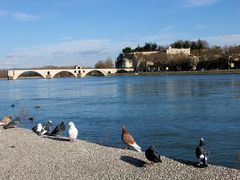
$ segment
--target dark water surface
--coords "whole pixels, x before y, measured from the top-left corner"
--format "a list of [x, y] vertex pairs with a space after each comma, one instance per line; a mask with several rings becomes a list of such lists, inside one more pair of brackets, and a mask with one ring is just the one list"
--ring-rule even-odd
[[[195, 154], [195, 148], [198, 143], [200, 137], [204, 137], [207, 141], [211, 154], [209, 163], [236, 168], [238, 166], [237, 158], [240, 153], [240, 75], [181, 75], [179, 76], [146, 76], [124, 77], [89, 77], [77, 79], [78, 78], [44, 79], [29, 79], [10, 81], [0, 81], [0, 113], [1, 117], [7, 114], [15, 116], [19, 115], [26, 119], [22, 122], [21, 127], [30, 128], [38, 122], [45, 122], [51, 119], [56, 126], [60, 121], [68, 122], [73, 120], [79, 130], [79, 134], [78, 138], [101, 144], [118, 147], [124, 147], [121, 141], [121, 126], [125, 125], [132, 134], [139, 145], [144, 149], [151, 145], [155, 145], [164, 156], [196, 161]], [[30, 116], [35, 117], [35, 123], [27, 120]], [[33, 108], [37, 105], [41, 107], [38, 109]], [[15, 104], [15, 108], [11, 108], [11, 104]]]

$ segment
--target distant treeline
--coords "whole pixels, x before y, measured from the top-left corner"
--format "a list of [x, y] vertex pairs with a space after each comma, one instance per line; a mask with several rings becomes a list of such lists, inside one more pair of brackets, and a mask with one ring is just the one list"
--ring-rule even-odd
[[[181, 40], [177, 41], [169, 45], [173, 48], [190, 48], [192, 50], [199, 50], [209, 48], [209, 45], [207, 41], [198, 39], [200, 40], [195, 41], [191, 41], [185, 40], [187, 41]], [[127, 54], [127, 53], [138, 52], [155, 51], [164, 51], [170, 46], [166, 46], [158, 45], [155, 43], [151, 43], [151, 42], [149, 43], [145, 43], [145, 45], [143, 46], [138, 45], [137, 47], [133, 49], [130, 47], [125, 47], [122, 51], [122, 53]]]
[[8, 71], [6, 70], [0, 70], [0, 78], [7, 78], [8, 76]]
[[[166, 69], [175, 71], [182, 70], [203, 70], [219, 69], [240, 68], [240, 45], [228, 46], [221, 47], [219, 46], [212, 46], [210, 47], [207, 41], [198, 39], [197, 41], [180, 40], [173, 43], [168, 46], [157, 45], [156, 43], [147, 43], [143, 46], [139, 46], [139, 45], [135, 48], [127, 47], [123, 48], [122, 51], [117, 58], [116, 64], [118, 64], [125, 59], [132, 59], [137, 58], [138, 64], [137, 70], [142, 71], [153, 71], [166, 70]], [[180, 54], [172, 55], [167, 55], [166, 51], [169, 46], [173, 48], [190, 48], [191, 52], [191, 55]], [[156, 53], [148, 55], [138, 54], [137, 57], [133, 55], [133, 52], [145, 52], [148, 51], [159, 51]]]

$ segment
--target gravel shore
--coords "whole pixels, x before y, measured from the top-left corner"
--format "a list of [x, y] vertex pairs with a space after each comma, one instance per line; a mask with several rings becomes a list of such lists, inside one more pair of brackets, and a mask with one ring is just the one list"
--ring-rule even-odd
[[76, 142], [69, 142], [68, 139], [52, 139], [45, 137], [38, 136], [29, 130], [17, 128], [4, 130], [5, 129], [0, 128], [0, 179], [29, 179], [39, 179], [37, 180], [46, 179], [199, 179], [229, 179], [240, 179], [240, 170], [232, 169], [211, 165], [206, 168], [199, 168], [195, 167], [194, 163], [171, 159], [164, 157], [162, 157], [163, 162], [152, 165], [149, 165], [145, 157], [144, 153], [103, 146], [96, 144], [80, 140]]

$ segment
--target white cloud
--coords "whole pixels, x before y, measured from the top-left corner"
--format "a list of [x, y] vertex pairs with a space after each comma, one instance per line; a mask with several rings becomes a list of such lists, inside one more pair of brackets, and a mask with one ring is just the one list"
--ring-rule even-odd
[[0, 10], [0, 17], [3, 16], [9, 15], [8, 14], [9, 12], [8, 11]]
[[240, 45], [240, 34], [233, 34], [229, 35], [223, 35], [208, 37], [202, 38], [208, 41], [211, 45], [218, 45], [222, 46], [227, 45]]
[[162, 29], [163, 33], [164, 32], [168, 31], [174, 28], [176, 26], [170, 25], [172, 26], [168, 26]]
[[20, 21], [34, 21], [39, 19], [39, 17], [35, 15], [25, 13], [19, 12], [15, 12], [17, 13], [12, 13], [12, 17], [17, 20]]
[[121, 43], [117, 43], [106, 39], [95, 39], [91, 40], [78, 40], [66, 41], [54, 44], [40, 45], [28, 48], [14, 50], [13, 52], [5, 56], [4, 58], [0, 59], [0, 68], [9, 68], [18, 67], [16, 68], [25, 67], [37, 67], [51, 65], [72, 65], [79, 64], [83, 66], [94, 66], [97, 61], [105, 59], [110, 56], [114, 61], [120, 50], [125, 46], [121, 46]]
[[33, 21], [40, 20], [40, 17], [42, 16], [36, 15], [35, 15], [23, 12], [13, 12], [2, 10], [0, 10], [0, 17], [9, 17], [18, 21]]
[[202, 6], [211, 5], [218, 2], [220, 0], [183, 0], [182, 3], [184, 7], [193, 7]]

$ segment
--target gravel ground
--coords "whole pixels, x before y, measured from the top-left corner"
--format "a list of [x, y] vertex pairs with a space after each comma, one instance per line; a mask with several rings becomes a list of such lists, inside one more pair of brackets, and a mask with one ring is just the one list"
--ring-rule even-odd
[[38, 136], [29, 130], [17, 128], [5, 130], [0, 127], [0, 179], [22, 179], [26, 180], [35, 179], [41, 180], [42, 179], [96, 179], [185, 179], [205, 179], [236, 179], [240, 180], [240, 172], [239, 170], [216, 166], [211, 165], [206, 168], [199, 168], [195, 167], [194, 163], [162, 157], [163, 162], [152, 165], [149, 165], [143, 153], [115, 148], [102, 146], [97, 144], [91, 143], [85, 141], [69, 142], [68, 139], [54, 139]]

